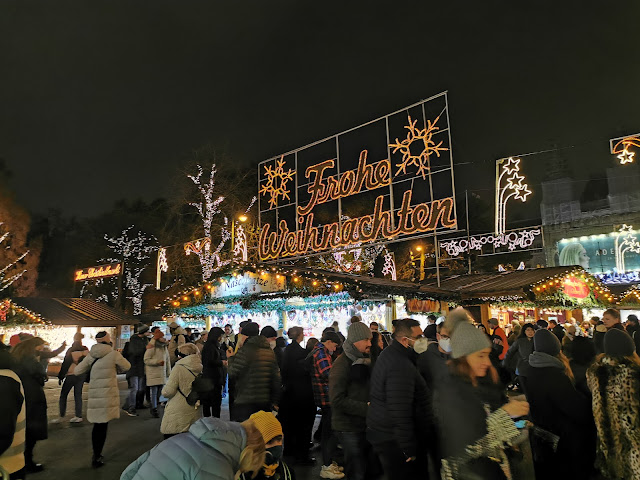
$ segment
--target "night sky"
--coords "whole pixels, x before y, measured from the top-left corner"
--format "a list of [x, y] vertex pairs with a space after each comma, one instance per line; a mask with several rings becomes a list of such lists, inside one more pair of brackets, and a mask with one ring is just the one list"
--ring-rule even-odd
[[[237, 161], [253, 169], [262, 160], [354, 126], [448, 89], [457, 187], [491, 193], [495, 158], [559, 147], [580, 179], [614, 164], [607, 145], [610, 137], [640, 132], [640, 64], [637, 60], [639, 3], [592, 2], [302, 2], [136, 1], [4, 0], [0, 5], [0, 155], [14, 173], [13, 186], [20, 202], [36, 213], [55, 207], [70, 215], [90, 216], [106, 211], [119, 197], [151, 199], [166, 195], [190, 150], [209, 143], [224, 149]], [[544, 175], [543, 156], [533, 155], [523, 160], [523, 168], [535, 187]]]

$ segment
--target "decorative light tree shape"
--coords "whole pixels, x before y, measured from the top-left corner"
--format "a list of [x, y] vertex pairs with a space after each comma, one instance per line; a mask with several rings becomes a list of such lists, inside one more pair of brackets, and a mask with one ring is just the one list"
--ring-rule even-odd
[[290, 200], [289, 194], [290, 192], [287, 188], [287, 184], [291, 179], [292, 181], [295, 171], [291, 169], [285, 171], [283, 167], [285, 163], [283, 154], [279, 160], [277, 160], [275, 168], [269, 165], [265, 166], [265, 175], [267, 180], [266, 184], [261, 187], [259, 191], [260, 195], [270, 195], [269, 202], [269, 209], [278, 206], [278, 198], [282, 196], [282, 200]]
[[[8, 271], [15, 269], [22, 260], [28, 255], [29, 251], [27, 250], [26, 252], [18, 256], [18, 258], [12, 261], [0, 269], [0, 292], [5, 290], [26, 273], [26, 268], [20, 271], [7, 277]], [[10, 232], [6, 232], [0, 236], [0, 246], [10, 237]], [[4, 245], [4, 248], [10, 249], [12, 247]], [[5, 222], [0, 222], [1, 227]]]
[[625, 258], [625, 253], [629, 251], [636, 253], [640, 253], [640, 242], [638, 242], [637, 238], [633, 232], [633, 228], [631, 225], [623, 224], [619, 231], [618, 235], [616, 237], [614, 247], [615, 247], [616, 265], [616, 269], [618, 273], [626, 273]]
[[131, 300], [133, 304], [133, 314], [137, 315], [141, 314], [142, 308], [142, 300], [144, 292], [148, 287], [152, 287], [152, 284], [143, 284], [140, 277], [149, 264], [149, 260], [154, 252], [158, 249], [157, 240], [154, 235], [147, 235], [140, 231], [134, 236], [129, 234], [134, 227], [133, 224], [126, 229], [117, 237], [104, 236], [109, 248], [116, 254], [119, 260], [124, 262], [124, 275], [126, 291], [131, 293], [127, 298]]
[[495, 221], [495, 231], [496, 235], [500, 235], [504, 234], [506, 225], [506, 206], [509, 200], [513, 198], [525, 202], [531, 191], [528, 187], [528, 184], [524, 183], [525, 179], [524, 175], [519, 175], [521, 159], [510, 157], [505, 159], [501, 159], [496, 162]]
[[223, 215], [220, 206], [226, 197], [215, 195], [215, 182], [216, 166], [212, 164], [208, 178], [204, 183], [202, 177], [204, 172], [202, 166], [197, 165], [198, 174], [194, 175], [187, 175], [192, 181], [198, 190], [200, 197], [200, 202], [192, 202], [188, 204], [196, 209], [202, 222], [204, 234], [204, 238], [185, 244], [185, 251], [187, 255], [193, 251], [198, 257], [201, 265], [203, 282], [209, 280], [213, 274], [229, 263], [231, 260], [223, 260], [220, 254], [231, 235], [227, 227], [229, 223], [225, 215], [221, 232], [221, 240], [214, 250], [212, 247], [211, 234], [214, 218], [218, 215]]
[[382, 270], [382, 274], [386, 276], [387, 275], [391, 276], [391, 279], [395, 281], [397, 278], [395, 259], [393, 252], [387, 252], [384, 256], [384, 262]]
[[430, 171], [430, 155], [434, 153], [439, 157], [441, 151], [445, 151], [449, 149], [442, 147], [443, 140], [436, 144], [432, 137], [440, 129], [436, 125], [440, 117], [439, 115], [433, 122], [427, 119], [427, 125], [425, 129], [416, 128], [417, 120], [412, 120], [410, 115], [408, 115], [408, 126], [403, 127], [408, 129], [407, 138], [401, 141], [397, 137], [394, 144], [389, 144], [393, 149], [393, 153], [400, 151], [403, 155], [401, 163], [397, 164], [398, 169], [395, 176], [408, 173], [407, 168], [413, 166], [417, 167], [417, 175], [421, 175], [424, 180]]
[[640, 134], [635, 135], [629, 136], [618, 140], [614, 145], [612, 140], [611, 142], [611, 153], [618, 156], [617, 157], [619, 160], [621, 165], [625, 165], [634, 161], [635, 152], [629, 150], [631, 147], [640, 148]]

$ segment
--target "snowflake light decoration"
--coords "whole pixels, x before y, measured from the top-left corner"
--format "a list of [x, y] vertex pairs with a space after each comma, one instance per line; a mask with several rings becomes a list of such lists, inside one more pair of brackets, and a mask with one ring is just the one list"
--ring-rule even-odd
[[293, 178], [295, 171], [291, 169], [285, 171], [283, 167], [285, 163], [283, 155], [279, 160], [276, 161], [276, 167], [269, 166], [265, 166], [265, 175], [267, 179], [267, 183], [261, 187], [259, 193], [263, 195], [270, 195], [269, 202], [270, 209], [278, 205], [278, 197], [282, 197], [282, 200], [290, 200], [289, 193], [291, 192], [286, 188], [286, 184]]
[[417, 167], [417, 175], [421, 175], [424, 180], [426, 176], [430, 169], [430, 155], [434, 153], [439, 157], [441, 151], [445, 151], [449, 149], [442, 147], [443, 141], [436, 144], [432, 138], [434, 134], [439, 129], [436, 125], [440, 117], [439, 115], [433, 122], [427, 119], [427, 125], [425, 129], [416, 128], [417, 120], [412, 120], [408, 114], [408, 125], [404, 127], [408, 129], [407, 138], [401, 141], [397, 137], [394, 144], [389, 144], [393, 149], [393, 153], [400, 151], [403, 155], [402, 162], [396, 165], [398, 169], [395, 175], [402, 173], [407, 174], [407, 168], [413, 166]]

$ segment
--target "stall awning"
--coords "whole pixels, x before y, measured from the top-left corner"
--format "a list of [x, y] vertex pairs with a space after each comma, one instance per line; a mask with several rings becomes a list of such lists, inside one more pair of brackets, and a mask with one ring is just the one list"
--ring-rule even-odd
[[16, 307], [22, 308], [48, 322], [54, 325], [90, 327], [110, 327], [124, 325], [135, 325], [139, 320], [107, 305], [91, 299], [75, 298], [52, 298], [20, 297], [10, 300]]

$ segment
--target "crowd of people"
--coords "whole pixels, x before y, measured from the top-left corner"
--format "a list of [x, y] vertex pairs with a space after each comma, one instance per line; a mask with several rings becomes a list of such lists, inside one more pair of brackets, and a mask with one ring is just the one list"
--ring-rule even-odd
[[[314, 438], [320, 446], [320, 477], [331, 479], [428, 479], [511, 479], [523, 461], [525, 449], [530, 447], [536, 478], [640, 478], [640, 359], [636, 353], [638, 320], [631, 314], [623, 326], [619, 311], [611, 309], [583, 324], [539, 321], [513, 322], [504, 329], [495, 318], [477, 325], [461, 307], [439, 324], [433, 316], [424, 331], [415, 319], [394, 320], [391, 341], [376, 324], [365, 325], [357, 315], [352, 318], [345, 337], [334, 324], [324, 330], [320, 339], [305, 339], [302, 327], [292, 327], [286, 332], [289, 343], [270, 326], [261, 329], [254, 321], [243, 322], [237, 335], [229, 325], [199, 335], [170, 323], [168, 339], [161, 329], [139, 324], [121, 353], [114, 349], [108, 332], [99, 332], [91, 350], [82, 345], [82, 334], [76, 334], [60, 370], [59, 422], [65, 421], [67, 398], [73, 388], [76, 414], [68, 421], [82, 423], [82, 386], [89, 382], [87, 420], [92, 424], [93, 468], [106, 464], [102, 454], [110, 421], [119, 417], [122, 410], [133, 417], [147, 407], [152, 418], [162, 416], [159, 429], [166, 439], [132, 463], [122, 474], [122, 480], [142, 480], [182, 478], [245, 479], [294, 479], [296, 465], [314, 465]], [[43, 363], [44, 340], [26, 335], [0, 351], [0, 466], [16, 479], [44, 468], [33, 459], [36, 442], [47, 438], [47, 407], [43, 387], [47, 378]], [[126, 372], [129, 388], [126, 404], [121, 406], [117, 374]], [[229, 396], [230, 423], [220, 419], [222, 398]], [[318, 413], [321, 421], [313, 433]]]

